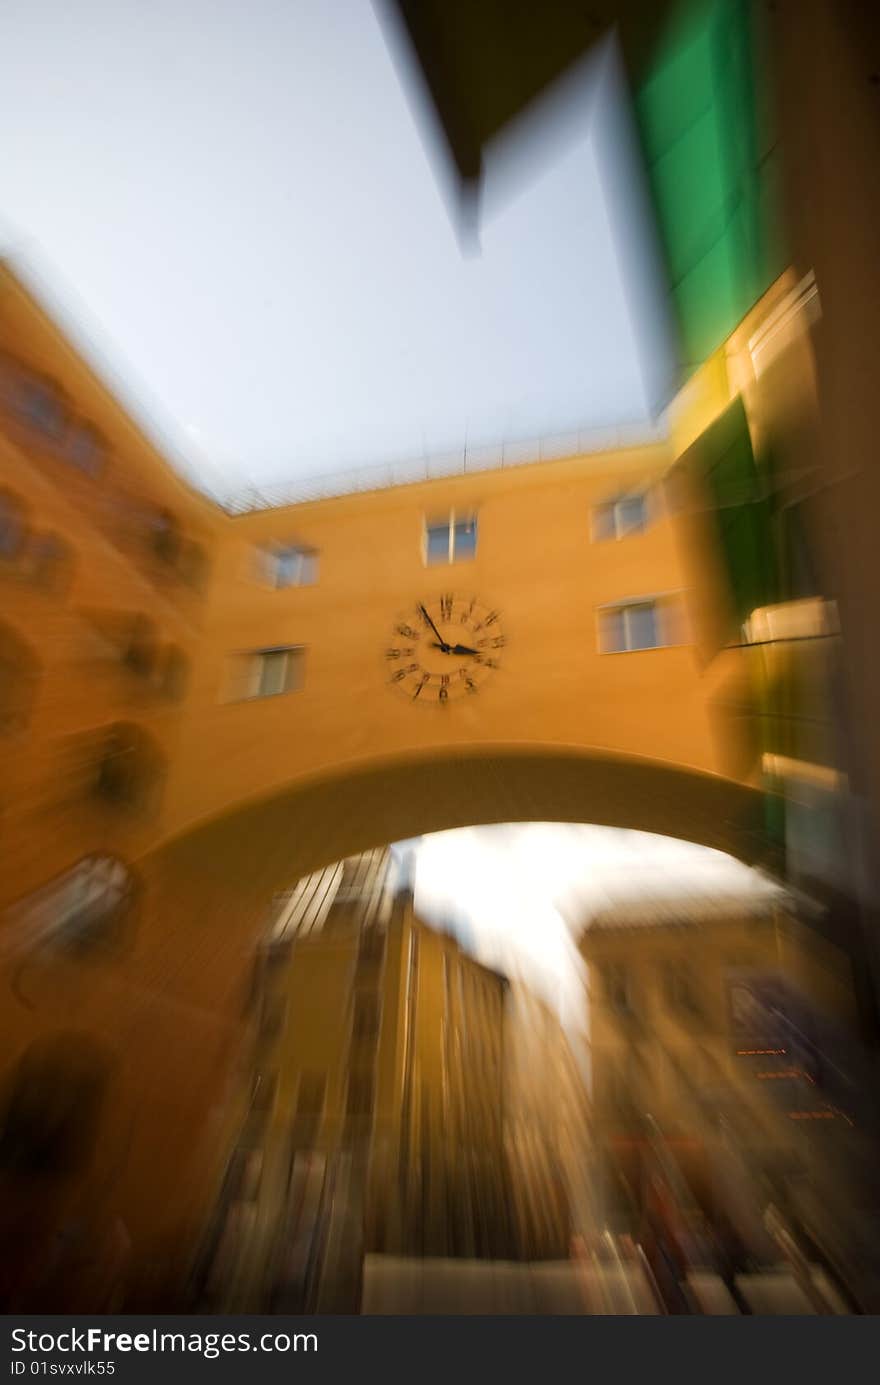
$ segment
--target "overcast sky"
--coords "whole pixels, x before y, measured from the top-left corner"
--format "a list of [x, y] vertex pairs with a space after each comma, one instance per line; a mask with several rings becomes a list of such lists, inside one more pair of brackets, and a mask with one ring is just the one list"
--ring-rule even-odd
[[505, 197], [482, 228], [479, 254], [464, 254], [399, 53], [394, 61], [371, 0], [5, 0], [0, 10], [0, 221], [5, 249], [38, 281], [139, 410], [216, 487], [284, 480], [338, 468], [560, 432], [646, 420], [662, 386], [669, 344], [661, 326], [664, 287], [645, 248], [652, 232], [630, 195], [635, 165], [620, 128], [628, 103], [615, 71], [593, 61], [560, 141], [549, 140], [513, 199]]

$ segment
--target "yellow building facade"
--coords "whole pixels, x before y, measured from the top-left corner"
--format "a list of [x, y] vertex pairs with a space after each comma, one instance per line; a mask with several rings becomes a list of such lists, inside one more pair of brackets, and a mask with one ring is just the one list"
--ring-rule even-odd
[[[188, 488], [8, 266], [0, 279], [2, 493], [0, 497], [0, 715], [3, 729], [2, 846], [3, 959], [11, 1001], [3, 1008], [4, 1098], [3, 1175], [18, 1211], [6, 1230], [28, 1263], [3, 1290], [10, 1304], [57, 1301], [47, 1277], [47, 1245], [75, 1223], [81, 1264], [106, 1261], [102, 1246], [117, 1245], [131, 1304], [170, 1302], [201, 1233], [229, 1134], [229, 1109], [253, 951], [276, 893], [336, 860], [425, 831], [485, 821], [585, 820], [677, 834], [748, 857], [757, 850], [760, 766], [727, 710], [749, 678], [745, 653], [716, 639], [726, 591], [703, 516], [667, 485], [671, 468], [739, 394], [726, 357], [711, 360], [672, 410], [666, 442], [433, 479], [234, 516]], [[33, 1112], [73, 1081], [84, 1099], [41, 1123]], [[100, 1305], [99, 1269], [79, 1275], [77, 1304]]]
[[560, 1026], [540, 1000], [464, 953], [454, 937], [420, 923], [408, 892], [391, 888], [387, 849], [352, 858], [303, 880], [283, 902], [260, 957], [254, 994], [250, 1066], [244, 1068], [231, 1155], [191, 1289], [196, 1302], [227, 1311], [356, 1311], [358, 1303], [364, 1254], [472, 1259], [556, 1259], [568, 1256], [575, 1193], [586, 1177], [586, 1090]]
[[851, 1039], [858, 1025], [850, 960], [803, 919], [793, 901], [721, 897], [711, 900], [688, 898], [647, 899], [606, 909], [587, 923], [580, 948], [587, 963], [594, 1146], [608, 1221], [629, 1234], [638, 1234], [650, 1202], [653, 1179], [662, 1178], [691, 1230], [718, 1220], [738, 1226], [757, 1259], [770, 1253], [762, 1217], [769, 1205], [782, 1202], [827, 1244], [846, 1239], [844, 1228], [860, 1193], [855, 1180], [868, 1135], [863, 1116], [870, 1103], [870, 1086], [858, 1082]]

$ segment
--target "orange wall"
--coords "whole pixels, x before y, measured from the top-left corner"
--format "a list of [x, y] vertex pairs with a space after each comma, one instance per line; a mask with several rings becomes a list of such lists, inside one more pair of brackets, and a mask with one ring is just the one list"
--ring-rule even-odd
[[[174, 831], [304, 777], [367, 759], [466, 745], [542, 744], [619, 751], [718, 773], [724, 768], [698, 659], [690, 645], [691, 609], [687, 575], [674, 522], [665, 510], [660, 486], [652, 492], [655, 517], [646, 532], [617, 541], [591, 542], [591, 507], [620, 489], [659, 481], [671, 458], [665, 448], [652, 448], [420, 484], [239, 517], [220, 528], [211, 604], [186, 716], [184, 744], [174, 767], [167, 828]], [[415, 604], [447, 591], [473, 595], [500, 613], [507, 644], [498, 669], [476, 696], [444, 707], [413, 705], [391, 686], [384, 656], [397, 618], [412, 618]], [[674, 593], [681, 621], [680, 645], [619, 656], [599, 653], [596, 609], [606, 602], [656, 593]], [[272, 699], [230, 703], [224, 699], [232, 652], [289, 643], [307, 647], [304, 688]], [[426, 568], [421, 544], [423, 518], [453, 508], [478, 513], [478, 545], [474, 560]], [[259, 582], [253, 556], [261, 543], [291, 540], [317, 548], [321, 558], [317, 585], [276, 591]]]

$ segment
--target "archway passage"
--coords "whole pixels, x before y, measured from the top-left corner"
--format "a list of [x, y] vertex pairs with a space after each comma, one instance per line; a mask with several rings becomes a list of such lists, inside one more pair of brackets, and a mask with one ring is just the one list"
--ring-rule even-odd
[[239, 1016], [250, 958], [268, 923], [274, 893], [288, 889], [298, 878], [359, 852], [424, 834], [479, 824], [554, 821], [621, 827], [690, 840], [755, 864], [760, 858], [762, 800], [758, 791], [720, 777], [635, 758], [513, 747], [504, 752], [458, 751], [357, 764], [322, 778], [293, 784], [283, 793], [258, 800], [202, 825], [138, 861], [145, 885], [144, 917], [134, 958], [137, 984], [145, 973], [160, 979], [164, 1002], [210, 1015], [210, 1026]]
[[[273, 895], [304, 875], [355, 853], [413, 836], [480, 823], [539, 821], [592, 822], [678, 836], [752, 860], [759, 795], [736, 782], [643, 760], [512, 747], [503, 753], [467, 752], [360, 764], [241, 807], [138, 859], [143, 888], [129, 950], [118, 958], [76, 970], [76, 1010], [125, 1055], [124, 1071], [100, 1137], [112, 1145], [135, 1108], [138, 1118], [110, 1200], [131, 1238], [135, 1279], [133, 1303], [174, 1303], [175, 1285], [164, 1276], [183, 1273], [222, 1174], [225, 1154], [245, 1113], [230, 1098], [242, 1049], [256, 947], [269, 921]], [[21, 1025], [52, 1026], [52, 997], [65, 978], [48, 969], [33, 978], [33, 1010], [20, 1012]]]
[[753, 863], [761, 857], [761, 797], [758, 791], [732, 780], [656, 761], [601, 753], [512, 747], [487, 753], [479, 748], [356, 764], [324, 776], [293, 784], [284, 792], [243, 805], [234, 813], [209, 821], [163, 847], [156, 857], [193, 871], [262, 880], [265, 889], [280, 888], [301, 875], [371, 847], [449, 828], [504, 822], [559, 821], [621, 827], [690, 840]]

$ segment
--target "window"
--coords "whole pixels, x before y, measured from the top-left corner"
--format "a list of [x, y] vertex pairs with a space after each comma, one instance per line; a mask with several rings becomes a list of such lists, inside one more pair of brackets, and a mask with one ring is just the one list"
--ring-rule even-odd
[[1, 492], [0, 497], [0, 558], [11, 559], [17, 556], [22, 546], [26, 531], [25, 511], [21, 503], [7, 492]]
[[108, 740], [106, 749], [98, 761], [95, 782], [95, 792], [99, 798], [113, 804], [128, 805], [137, 797], [137, 774], [133, 762], [135, 752], [124, 736], [113, 734]]
[[106, 805], [134, 812], [146, 810], [154, 806], [164, 773], [164, 761], [151, 736], [135, 724], [117, 723], [103, 733], [95, 748], [91, 787], [94, 795]]
[[263, 698], [279, 695], [301, 688], [303, 679], [304, 651], [301, 647], [279, 647], [255, 652], [247, 657], [247, 669], [246, 690], [242, 696], [248, 698]]
[[176, 565], [180, 553], [181, 539], [179, 526], [173, 515], [165, 509], [149, 514], [147, 518], [148, 542], [156, 558], [170, 567]]
[[81, 860], [69, 870], [27, 898], [14, 914], [29, 939], [35, 943], [50, 942], [81, 949], [112, 936], [119, 922], [133, 901], [135, 889], [134, 880], [127, 866], [116, 857], [107, 855], [90, 855]]
[[148, 678], [152, 676], [158, 653], [155, 626], [149, 618], [140, 614], [133, 617], [122, 647], [121, 660], [125, 668], [138, 677]]
[[268, 578], [271, 585], [278, 589], [288, 587], [312, 585], [317, 581], [318, 556], [316, 551], [302, 546], [294, 545], [280, 545], [266, 551], [265, 555]]
[[609, 1007], [619, 1012], [628, 1012], [631, 1008], [631, 987], [629, 974], [625, 966], [621, 963], [607, 963], [603, 968], [602, 972], [603, 988], [605, 999]]
[[314, 1145], [320, 1126], [324, 1110], [326, 1087], [326, 1077], [323, 1072], [305, 1071], [300, 1074], [297, 1096], [297, 1101], [293, 1126], [293, 1142], [295, 1148], [310, 1148]]
[[20, 398], [20, 411], [29, 424], [42, 433], [52, 437], [60, 437], [64, 429], [65, 411], [57, 389], [51, 382], [32, 378], [26, 382]]
[[599, 635], [601, 653], [627, 652], [657, 648], [670, 643], [658, 603], [653, 600], [627, 602], [621, 605], [600, 608]]
[[477, 524], [475, 514], [452, 511], [445, 518], [425, 522], [425, 561], [429, 564], [450, 563], [472, 559], [476, 554]]
[[663, 967], [663, 987], [667, 1004], [670, 1010], [680, 1015], [695, 1016], [700, 1012], [694, 975], [692, 969], [688, 964], [673, 960], [667, 960]]
[[51, 533], [41, 533], [32, 536], [28, 541], [24, 555], [24, 568], [27, 578], [45, 592], [61, 593], [68, 587], [73, 571], [73, 556], [70, 547], [56, 535]]
[[344, 902], [358, 901], [367, 897], [369, 891], [368, 858], [364, 855], [346, 858], [342, 863], [342, 873], [336, 896], [337, 901]]
[[97, 476], [103, 468], [106, 454], [106, 445], [97, 431], [89, 423], [76, 422], [68, 430], [64, 443], [63, 456], [70, 465], [90, 476]]
[[631, 534], [642, 532], [647, 524], [647, 497], [643, 491], [616, 498], [595, 507], [593, 513], [593, 541], [601, 541], [611, 539], [619, 539]]

